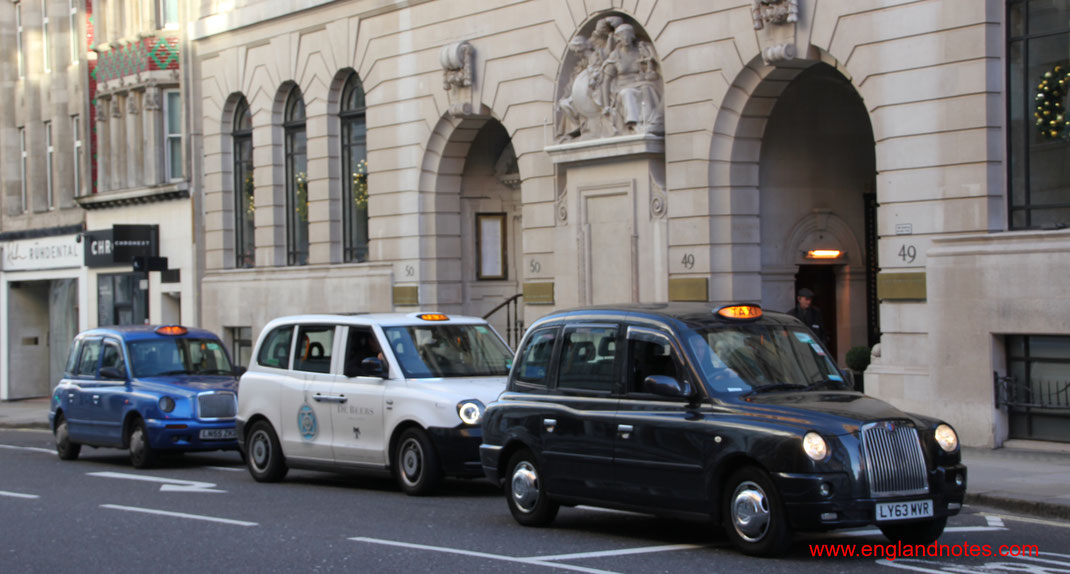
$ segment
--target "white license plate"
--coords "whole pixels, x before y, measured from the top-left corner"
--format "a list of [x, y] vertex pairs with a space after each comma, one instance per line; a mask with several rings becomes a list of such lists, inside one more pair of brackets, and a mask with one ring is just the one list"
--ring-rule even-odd
[[236, 429], [230, 428], [228, 429], [204, 429], [200, 430], [199, 435], [200, 439], [205, 440], [219, 440], [236, 439]]
[[919, 500], [913, 501], [886, 503], [876, 503], [876, 520], [879, 522], [911, 519], [929, 517], [933, 517], [933, 505], [931, 500]]

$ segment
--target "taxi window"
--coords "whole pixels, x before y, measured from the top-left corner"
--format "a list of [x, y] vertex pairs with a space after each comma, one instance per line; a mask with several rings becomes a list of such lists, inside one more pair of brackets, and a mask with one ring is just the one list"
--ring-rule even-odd
[[312, 326], [301, 326], [298, 331], [297, 347], [295, 351], [294, 370], [321, 373], [330, 373], [335, 326], [331, 325], [314, 325]]
[[548, 386], [548, 377], [552, 352], [557, 335], [557, 328], [547, 328], [533, 333], [524, 349], [519, 356], [515, 379], [526, 384], [540, 386]]
[[366, 373], [361, 365], [365, 358], [379, 358], [385, 368], [386, 362], [376, 336], [370, 327], [350, 326], [346, 349], [344, 373], [346, 377], [369, 376], [383, 376], [379, 374]]
[[65, 369], [66, 372], [72, 374], [76, 373], [79, 362], [79, 352], [82, 346], [82, 339], [77, 339], [72, 344], [67, 361]]
[[122, 353], [121, 348], [117, 342], [113, 340], [106, 340], [103, 349], [103, 355], [101, 363], [101, 368], [113, 367], [118, 369], [121, 372], [125, 373], [125, 366]]
[[88, 339], [83, 342], [81, 346], [82, 350], [75, 375], [95, 377], [101, 351], [102, 341], [99, 339]]
[[498, 335], [486, 324], [422, 324], [382, 328], [388, 343], [406, 378], [433, 378], [507, 376], [514, 356]]
[[264, 366], [276, 368], [285, 369], [289, 367], [289, 362], [290, 346], [293, 330], [293, 326], [289, 325], [276, 328], [268, 334], [259, 351], [258, 358], [258, 363]]
[[669, 339], [663, 335], [630, 329], [628, 333], [628, 346], [627, 393], [645, 393], [643, 383], [647, 377], [657, 375], [670, 377], [678, 380], [682, 379], [677, 356]]
[[587, 326], [567, 329], [564, 335], [558, 363], [558, 388], [605, 392], [612, 392], [615, 378], [614, 371], [616, 360], [616, 342], [618, 331], [616, 326]]

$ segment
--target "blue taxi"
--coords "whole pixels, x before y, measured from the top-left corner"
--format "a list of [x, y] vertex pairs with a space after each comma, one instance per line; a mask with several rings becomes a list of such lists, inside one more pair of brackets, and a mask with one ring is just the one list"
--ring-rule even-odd
[[82, 332], [73, 340], [63, 378], [53, 391], [49, 419], [60, 459], [73, 460], [79, 456], [82, 446], [123, 448], [129, 450], [131, 462], [136, 469], [154, 466], [161, 451], [183, 452], [188, 451], [237, 450], [235, 423], [239, 369], [233, 368], [223, 343], [209, 331], [173, 325], [159, 326], [123, 326], [99, 328]]

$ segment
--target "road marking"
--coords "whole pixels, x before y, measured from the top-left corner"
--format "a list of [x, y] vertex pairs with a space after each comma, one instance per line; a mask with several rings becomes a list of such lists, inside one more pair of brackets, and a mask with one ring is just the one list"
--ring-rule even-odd
[[362, 537], [353, 537], [348, 540], [360, 542], [405, 548], [469, 556], [487, 559], [541, 566], [558, 569], [568, 570], [593, 574], [617, 574], [610, 571], [545, 561], [539, 558], [520, 558], [487, 553], [449, 548], [386, 540]]
[[26, 450], [36, 452], [41, 452], [55, 455], [58, 453], [53, 449], [48, 449], [36, 447], [28, 447], [9, 445], [4, 445], [0, 444], [0, 448], [3, 448], [15, 450]]
[[982, 515], [987, 518], [990, 517], [995, 517], [1001, 519], [1036, 524], [1066, 528], [1070, 528], [1070, 523], [1066, 522], [1061, 522], [1013, 515], [986, 513]]
[[997, 516], [986, 515], [985, 518], [987, 522], [989, 527], [1004, 527], [1003, 519]]
[[225, 493], [225, 490], [215, 489], [216, 484], [207, 482], [185, 480], [151, 476], [112, 472], [96, 472], [94, 473], [87, 473], [88, 476], [123, 479], [159, 483], [163, 483], [159, 490], [167, 492], [198, 492]]
[[247, 470], [243, 467], [236, 468], [230, 467], [211, 466], [207, 466], [203, 468], [206, 468], [216, 470], [224, 471], [239, 472], [244, 472]]
[[[1018, 557], [1003, 556], [994, 558], [1001, 561], [974, 565], [958, 564], [945, 561], [937, 561], [921, 559], [902, 558], [892, 561], [885, 558], [878, 559], [876, 563], [883, 566], [899, 569], [937, 574], [958, 573], [1025, 572], [1049, 573], [1070, 571], [1065, 567], [1070, 567], [1070, 563], [1025, 556]], [[1039, 567], [1028, 563], [1015, 564], [1012, 560], [1039, 562], [1058, 566], [1062, 568]], [[1041, 553], [1042, 556], [1053, 556], [1065, 558], [1070, 558], [1066, 555], [1049, 553]]]
[[109, 504], [103, 504], [99, 507], [109, 509], [173, 517], [221, 523], [242, 526], [257, 526], [259, 523], [222, 518], [191, 514], [144, 508]]
[[668, 545], [648, 547], [614, 550], [601, 551], [545, 556], [533, 556], [522, 560], [552, 561], [617, 556], [636, 554], [684, 550], [700, 549], [710, 547], [710, 545], [682, 544]]
[[[1009, 530], [1005, 527], [999, 526], [966, 526], [962, 527], [946, 527], [943, 532], [945, 533], [964, 532], [981, 532], [1002, 531]], [[882, 535], [881, 529], [866, 529], [864, 530], [855, 530], [833, 531], [827, 534], [830, 537], [843, 536], [861, 536]]]
[[5, 496], [14, 498], [33, 499], [37, 499], [41, 497], [38, 495], [18, 493], [6, 491], [0, 491], [0, 496]]

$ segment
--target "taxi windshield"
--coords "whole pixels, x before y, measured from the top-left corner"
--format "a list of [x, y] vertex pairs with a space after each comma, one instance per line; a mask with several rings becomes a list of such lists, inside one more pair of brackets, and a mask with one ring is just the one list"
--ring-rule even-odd
[[490, 327], [482, 325], [437, 324], [390, 327], [384, 327], [384, 332], [406, 378], [474, 377], [481, 376], [507, 376], [514, 355]]
[[715, 392], [765, 392], [779, 390], [822, 390], [847, 388], [845, 381], [825, 349], [810, 332], [804, 329], [772, 325], [751, 325], [701, 330], [687, 341], [690, 349], [710, 389]]
[[188, 338], [161, 338], [129, 342], [128, 347], [130, 354], [132, 372], [134, 377], [148, 377], [178, 375], [232, 375], [232, 369], [222, 345], [219, 341], [212, 339]]

